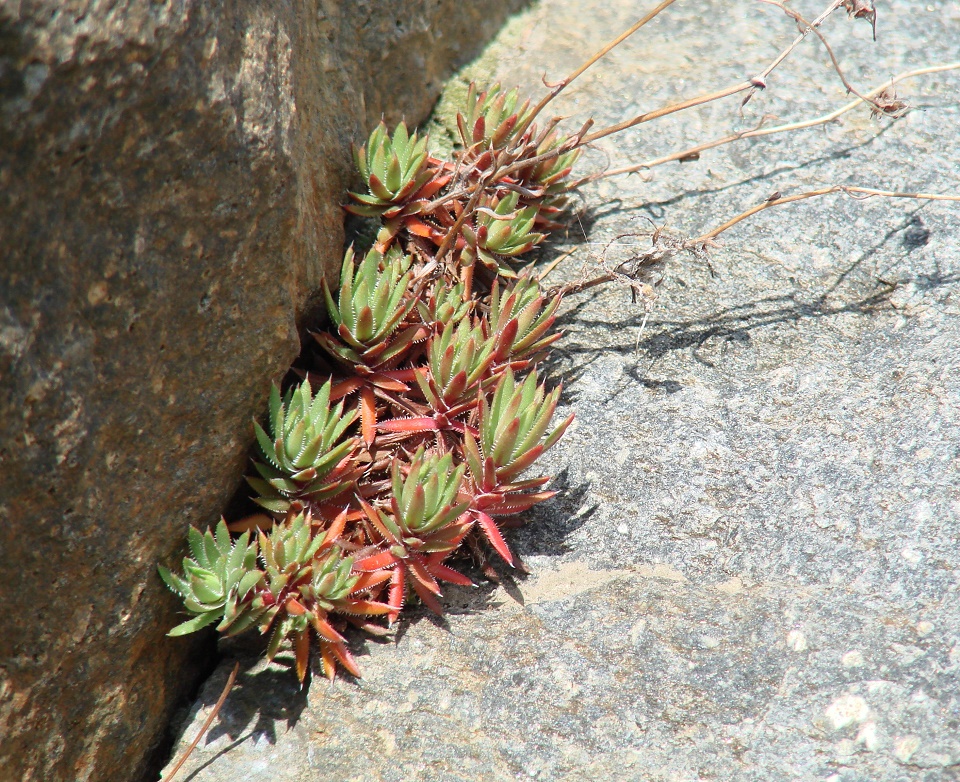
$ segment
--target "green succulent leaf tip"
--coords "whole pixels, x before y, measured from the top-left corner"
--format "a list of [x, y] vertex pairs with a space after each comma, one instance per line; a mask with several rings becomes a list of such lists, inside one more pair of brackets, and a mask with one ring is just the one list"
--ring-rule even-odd
[[237, 631], [237, 626], [246, 626], [244, 619], [250, 608], [244, 601], [251, 592], [263, 580], [263, 573], [257, 569], [257, 541], [250, 542], [250, 533], [245, 533], [234, 543], [225, 523], [222, 519], [214, 531], [201, 532], [192, 527], [188, 534], [188, 543], [192, 556], [183, 559], [183, 575], [178, 575], [163, 567], [158, 568], [161, 577], [168, 587], [183, 599], [185, 608], [195, 617], [173, 628], [168, 635], [177, 636], [191, 633], [217, 621], [219, 631]]
[[466, 466], [462, 464], [454, 467], [452, 453], [425, 455], [424, 449], [420, 448], [414, 456], [404, 479], [399, 461], [395, 461], [392, 470], [392, 507], [399, 526], [405, 534], [424, 535], [445, 527], [462, 515], [469, 505], [467, 501], [458, 501]]
[[483, 455], [493, 461], [498, 479], [503, 482], [512, 481], [541, 455], [555, 444], [572, 421], [572, 416], [548, 433], [548, 429], [559, 398], [560, 387], [547, 394], [543, 385], [539, 385], [536, 370], [532, 371], [520, 383], [509, 368], [500, 379], [490, 402], [485, 398], [481, 401], [480, 422], [480, 445]]
[[336, 301], [325, 281], [323, 287], [327, 309], [340, 343], [333, 341], [329, 335], [317, 335], [323, 346], [348, 363], [382, 363], [394, 355], [397, 346], [390, 342], [401, 322], [415, 304], [415, 300], [407, 295], [413, 272], [409, 270], [411, 257], [393, 249], [384, 254], [372, 248], [358, 265], [352, 247], [346, 251], [341, 271], [340, 286]]
[[378, 216], [415, 195], [435, 174], [428, 166], [427, 136], [419, 139], [416, 133], [410, 134], [404, 122], [398, 125], [391, 137], [382, 121], [371, 134], [366, 144], [355, 150], [354, 155], [357, 168], [368, 188], [368, 193], [350, 193], [357, 205], [352, 211], [368, 216]]
[[487, 372], [494, 358], [494, 352], [497, 345], [495, 337], [488, 337], [482, 325], [463, 318], [459, 323], [449, 322], [439, 334], [431, 337], [428, 347], [429, 388], [425, 387], [423, 375], [418, 372], [418, 379], [425, 394], [434, 407], [448, 409], [468, 397], [475, 397], [477, 385]]
[[520, 136], [527, 128], [532, 111], [528, 100], [519, 105], [519, 89], [515, 88], [505, 93], [498, 82], [485, 91], [478, 91], [476, 84], [470, 83], [464, 105], [466, 114], [458, 114], [458, 126], [462, 144], [466, 147], [475, 145], [482, 150], [491, 148], [498, 149], [506, 146]]
[[512, 191], [498, 200], [493, 201], [490, 207], [485, 207], [479, 211], [475, 227], [464, 225], [463, 230], [467, 243], [464, 255], [464, 264], [470, 264], [478, 259], [486, 266], [506, 277], [513, 278], [517, 276], [502, 260], [525, 254], [542, 241], [546, 235], [533, 230], [539, 213], [539, 206], [535, 204], [524, 206], [519, 205], [519, 193]]
[[255, 501], [272, 512], [286, 512], [290, 507], [291, 500], [324, 500], [335, 496], [348, 488], [351, 481], [351, 457], [357, 446], [357, 440], [347, 432], [359, 415], [355, 409], [344, 411], [344, 401], [330, 407], [331, 382], [327, 381], [314, 396], [308, 379], [298, 386], [292, 387], [282, 399], [279, 390], [274, 384], [270, 393], [268, 431], [254, 421], [254, 426], [259, 453], [262, 459], [253, 463], [260, 477], [248, 477], [247, 481], [259, 495]]
[[269, 533], [260, 533], [260, 554], [265, 566], [266, 579], [271, 592], [276, 596], [286, 586], [308, 575], [313, 559], [326, 541], [326, 533], [314, 535], [310, 516], [300, 513], [284, 523], [275, 525]]

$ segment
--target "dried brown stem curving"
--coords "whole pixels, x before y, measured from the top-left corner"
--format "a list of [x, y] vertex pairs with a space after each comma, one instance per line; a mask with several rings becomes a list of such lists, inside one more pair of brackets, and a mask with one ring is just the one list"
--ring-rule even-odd
[[665, 116], [719, 100], [736, 94], [765, 88], [767, 78], [807, 36], [811, 30], [816, 28], [832, 13], [842, 6], [842, 0], [833, 0], [790, 45], [786, 47], [764, 69], [754, 76], [736, 84], [638, 115], [630, 119], [587, 134], [585, 129], [571, 137], [566, 143], [540, 155], [508, 165], [496, 172], [498, 177], [508, 176], [515, 173], [523, 168], [551, 160], [568, 151], [582, 147], [604, 138]]
[[780, 65], [805, 38], [813, 30], [817, 28], [834, 12], [843, 5], [844, 0], [834, 0], [815, 18], [813, 22], [806, 26], [806, 29], [801, 30], [793, 42], [781, 52], [767, 68], [755, 77], [758, 81], [756, 88], [763, 89], [766, 85], [766, 79], [774, 69]]
[[716, 237], [743, 220], [769, 208], [811, 198], [838, 193], [843, 193], [858, 200], [873, 197], [898, 198], [960, 202], [960, 195], [950, 195], [896, 191], [889, 191], [845, 185], [836, 185], [792, 195], [774, 197], [745, 211], [712, 230], [694, 239], [685, 241], [683, 245], [685, 249], [701, 249], [710, 245]]
[[187, 760], [208, 730], [224, 704], [236, 680], [240, 665], [238, 661], [231, 672], [220, 696], [210, 714], [207, 718], [193, 741], [176, 762], [168, 775], [161, 782], [170, 782]]
[[848, 92], [867, 102], [882, 111], [880, 105], [874, 102], [871, 97], [862, 95], [847, 79], [841, 69], [838, 61], [832, 48], [821, 31], [815, 26], [805, 20], [801, 15], [778, 0], [760, 0], [758, 1], [778, 8], [800, 25], [801, 30], [811, 31], [818, 37], [828, 53], [835, 71]]
[[674, 2], [676, 0], [665, 0], [648, 13], [622, 34], [607, 44], [573, 72], [556, 85], [552, 85], [549, 93], [542, 98], [532, 111], [524, 125], [523, 129], [529, 126], [548, 104], [560, 94], [564, 89], [593, 65], [600, 60], [621, 43], [634, 34]]
[[645, 113], [582, 137], [579, 145], [585, 145], [636, 126], [668, 115], [740, 93], [765, 88], [767, 78], [805, 38], [811, 30], [816, 28], [841, 5], [841, 0], [834, 0], [815, 20], [762, 71], [756, 75], [744, 81], [713, 92]]
[[[589, 182], [614, 176], [635, 173], [674, 161], [681, 161], [699, 156], [701, 152], [740, 140], [799, 130], [829, 123], [865, 102], [863, 96], [830, 113], [806, 120], [765, 127], [761, 124], [751, 129], [735, 133], [636, 164], [600, 172], [583, 178], [571, 184], [571, 190]], [[872, 99], [882, 95], [894, 85], [908, 79], [934, 73], [960, 69], [960, 62], [907, 71], [898, 75], [867, 92], [864, 97]]]
[[679, 251], [690, 251], [701, 254], [710, 247], [718, 246], [715, 240], [718, 236], [742, 221], [769, 208], [821, 196], [843, 193], [857, 200], [864, 200], [874, 197], [960, 202], [960, 195], [950, 195], [916, 192], [890, 191], [853, 186], [836, 185], [783, 197], [778, 193], [762, 203], [742, 212], [711, 231], [692, 239], [666, 236], [661, 228], [642, 235], [651, 237], [652, 245], [648, 250], [641, 252], [612, 270], [607, 270], [593, 278], [563, 284], [550, 290], [547, 295], [562, 297], [579, 293], [613, 282], [623, 282], [635, 288], [653, 268]]

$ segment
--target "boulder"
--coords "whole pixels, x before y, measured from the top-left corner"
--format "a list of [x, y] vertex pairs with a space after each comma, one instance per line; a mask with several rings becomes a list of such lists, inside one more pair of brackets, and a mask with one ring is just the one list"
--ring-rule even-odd
[[[445, 588], [446, 620], [416, 614], [385, 642], [354, 638], [363, 680], [314, 681], [301, 693], [287, 657], [271, 668], [238, 649], [211, 678], [182, 732], [181, 750], [196, 736], [236, 659], [242, 663], [237, 687], [186, 768], [194, 782], [268, 778], [280, 782], [320, 779], [452, 782], [515, 780], [831, 780], [835, 782], [937, 782], [955, 778], [960, 756], [958, 736], [960, 443], [960, 212], [956, 204], [831, 197], [771, 209], [735, 227], [707, 260], [682, 253], [668, 261], [654, 297], [632, 303], [630, 288], [611, 286], [565, 300], [554, 371], [565, 383], [561, 414], [579, 416], [537, 474], [556, 474], [560, 497], [537, 507], [513, 541], [533, 575], [475, 589]], [[554, 274], [576, 280], [583, 264], [614, 266], [647, 249], [652, 223], [693, 238], [778, 191], [785, 195], [833, 183], [955, 194], [960, 180], [955, 71], [904, 83], [897, 91], [917, 108], [900, 121], [871, 119], [867, 108], [805, 132], [741, 142], [635, 176], [598, 181], [584, 192], [585, 213], [547, 252], [576, 251]], [[674, 6], [582, 77], [554, 107], [574, 127], [590, 116], [601, 126], [755, 75], [797, 31], [775, 6], [707, 2]], [[739, 114], [739, 96], [601, 141], [581, 167], [585, 172], [639, 162], [756, 125], [769, 112], [784, 122], [824, 114], [851, 100], [812, 36]], [[541, 75], [555, 82], [637, 19], [636, 2], [545, 0], [513, 24], [469, 75], [539, 93]], [[870, 25], [837, 14], [823, 27], [852, 83], [865, 90], [901, 71], [960, 60], [954, 21], [943, 7], [911, 1], [883, 4], [874, 45]]]
[[428, 113], [446, 76], [492, 35], [520, 0], [464, 1], [449, 0], [253, 2], [45, 0], [0, 6], [0, 540], [8, 571], [0, 590], [5, 617], [0, 642], [0, 780], [138, 780], [149, 768], [172, 712], [210, 663], [211, 639], [167, 639], [164, 634], [177, 620], [177, 602], [158, 579], [156, 565], [178, 562], [188, 526], [213, 523], [238, 487], [252, 437], [251, 420], [299, 350], [299, 335], [323, 276], [339, 268], [343, 241], [341, 202], [353, 175], [350, 145], [363, 139], [380, 118], [418, 122]]

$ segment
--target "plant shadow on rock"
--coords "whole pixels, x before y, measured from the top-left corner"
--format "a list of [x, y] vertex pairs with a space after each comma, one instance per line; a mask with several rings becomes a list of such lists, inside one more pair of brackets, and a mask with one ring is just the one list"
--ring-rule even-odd
[[569, 470], [565, 468], [557, 473], [550, 485], [552, 489], [558, 492], [555, 498], [542, 506], [536, 506], [526, 514], [522, 525], [514, 532], [512, 539], [521, 555], [559, 557], [569, 552], [566, 540], [591, 518], [598, 509], [598, 504], [587, 504], [592, 482], [586, 481], [575, 486], [570, 483]]
[[[813, 296], [795, 292], [759, 298], [684, 320], [646, 318], [645, 328], [648, 333], [637, 340], [609, 343], [599, 346], [570, 340], [555, 352], [562, 355], [565, 365], [564, 373], [569, 378], [576, 378], [603, 353], [613, 353], [626, 356], [634, 353], [655, 361], [673, 352], [689, 349], [697, 363], [713, 368], [716, 364], [702, 355], [699, 350], [711, 339], [750, 344], [751, 332], [764, 327], [832, 317], [844, 314], [870, 315], [891, 307], [890, 298], [899, 286], [912, 285], [922, 293], [960, 281], [960, 273], [945, 273], [940, 269], [889, 279], [896, 267], [856, 280], [856, 274], [887, 245], [899, 236], [901, 244], [908, 252], [928, 243], [931, 233], [917, 213], [919, 207], [902, 222], [892, 228], [840, 272], [834, 282]], [[611, 324], [608, 319], [589, 318], [584, 315], [588, 302], [580, 301], [558, 317], [558, 324], [614, 334], [644, 325], [645, 314], [639, 313]], [[636, 363], [625, 371], [633, 379], [652, 390], [674, 393], [683, 387], [677, 380], [651, 379]], [[565, 388], [564, 403], [570, 404], [576, 397]], [[844, 287], [852, 289], [846, 297], [839, 294]]]
[[[869, 147], [884, 135], [896, 124], [896, 120], [879, 129], [872, 135], [861, 142], [843, 147], [814, 157], [809, 157], [798, 163], [790, 165], [781, 165], [748, 177], [713, 188], [696, 188], [683, 191], [668, 198], [657, 201], [646, 201], [641, 204], [629, 204], [618, 198], [605, 205], [603, 211], [597, 210], [599, 217], [609, 217], [621, 214], [635, 214], [639, 211], [646, 212], [651, 219], [662, 221], [668, 217], [668, 209], [691, 199], [731, 192], [745, 186], [774, 180], [777, 176], [804, 171], [825, 163], [852, 158], [855, 152]], [[584, 225], [596, 223], [597, 216], [590, 220], [584, 220]], [[612, 204], [616, 204], [616, 208], [610, 208]]]
[[[184, 777], [184, 782], [190, 782], [220, 757], [250, 739], [264, 738], [271, 744], [275, 744], [278, 737], [277, 724], [283, 723], [287, 731], [295, 726], [307, 704], [308, 689], [301, 687], [288, 669], [286, 663], [293, 667], [292, 654], [280, 654], [277, 659], [285, 665], [270, 665], [257, 670], [249, 670], [262, 656], [266, 642], [263, 638], [246, 637], [221, 642], [224, 661], [239, 660], [241, 670], [232, 688], [225, 708], [221, 710], [202, 741], [209, 744], [224, 736], [231, 741]], [[229, 666], [222, 664], [207, 685], [196, 705], [196, 710], [213, 708], [229, 673]], [[194, 715], [190, 714], [185, 721], [186, 726], [193, 723]]]

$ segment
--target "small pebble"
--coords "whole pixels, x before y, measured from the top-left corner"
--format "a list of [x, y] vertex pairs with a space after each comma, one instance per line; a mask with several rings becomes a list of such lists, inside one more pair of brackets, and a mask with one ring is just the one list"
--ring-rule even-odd
[[841, 659], [841, 663], [843, 667], [848, 668], [860, 667], [860, 666], [864, 665], [865, 661], [862, 653], [858, 650], [853, 650], [844, 654]]
[[916, 626], [916, 631], [918, 635], [922, 638], [927, 636], [934, 630], [934, 626], [931, 622], [927, 621], [920, 621]]
[[793, 630], [788, 633], [787, 638], [787, 644], [790, 649], [796, 652], [800, 652], [805, 651], [808, 647], [807, 640], [804, 634], [798, 630]]
[[865, 721], [869, 715], [869, 707], [866, 701], [860, 696], [846, 694], [836, 699], [826, 710], [826, 715], [835, 729], [840, 729], [855, 724], [859, 724]]

